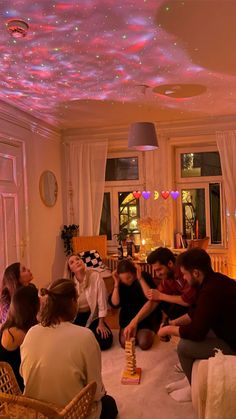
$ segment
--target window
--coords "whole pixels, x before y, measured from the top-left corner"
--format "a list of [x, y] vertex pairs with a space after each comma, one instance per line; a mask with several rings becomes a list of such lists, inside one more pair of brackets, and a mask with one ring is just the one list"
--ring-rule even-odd
[[104, 196], [102, 214], [100, 226], [100, 234], [106, 234], [109, 245], [117, 246], [117, 241], [113, 234], [117, 234], [122, 228], [127, 228], [129, 232], [138, 237], [138, 221], [143, 210], [143, 203], [141, 199], [136, 199], [133, 195], [134, 190], [143, 190], [142, 179], [142, 157], [141, 153], [134, 152], [136, 153], [118, 153], [108, 156], [106, 168], [106, 179]]
[[177, 188], [180, 192], [179, 208], [177, 219], [178, 228], [182, 233], [184, 239], [189, 239], [202, 238], [209, 236], [211, 245], [223, 245], [223, 240], [222, 209], [223, 205], [221, 181], [222, 182], [220, 159], [218, 151], [211, 147], [207, 147], [205, 152], [201, 149], [195, 147], [190, 150], [184, 149], [177, 149], [176, 156], [176, 160], [177, 164], [176, 171]]

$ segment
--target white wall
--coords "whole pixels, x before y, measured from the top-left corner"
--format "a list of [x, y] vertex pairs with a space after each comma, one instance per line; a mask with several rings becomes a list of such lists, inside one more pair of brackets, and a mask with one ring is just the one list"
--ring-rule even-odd
[[[63, 249], [63, 244], [59, 236], [62, 222], [61, 161], [61, 156], [60, 133], [36, 119], [5, 104], [0, 104], [0, 132], [7, 141], [21, 141], [25, 144], [26, 172], [28, 194], [28, 229], [29, 235], [27, 238], [30, 268], [34, 276], [34, 281], [36, 285], [41, 286], [45, 285], [52, 279], [56, 279], [62, 276], [65, 260]], [[51, 207], [46, 207], [40, 198], [39, 187], [39, 181], [41, 173], [46, 170], [50, 170], [55, 174], [58, 184], [58, 197], [55, 206]]]

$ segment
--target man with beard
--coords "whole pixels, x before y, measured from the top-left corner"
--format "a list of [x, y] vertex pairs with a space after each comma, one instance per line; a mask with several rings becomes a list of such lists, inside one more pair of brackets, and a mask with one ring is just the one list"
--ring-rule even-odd
[[170, 319], [173, 319], [188, 312], [188, 308], [196, 302], [196, 289], [190, 286], [183, 276], [179, 268], [175, 263], [175, 257], [171, 250], [163, 247], [159, 247], [148, 255], [147, 261], [154, 269], [156, 277], [160, 280], [160, 282], [156, 290], [148, 287], [140, 275], [140, 283], [146, 296], [149, 300], [158, 302], [161, 309]]
[[182, 273], [175, 263], [175, 257], [171, 250], [160, 246], [159, 248], [150, 253], [147, 259], [148, 263], [153, 266], [156, 275], [160, 282], [157, 289], [151, 289], [143, 277], [140, 269], [137, 265], [137, 277], [145, 295], [149, 301], [144, 305], [126, 329], [126, 337], [129, 338], [129, 336], [138, 323], [149, 315], [158, 305], [163, 314], [163, 319], [162, 326], [165, 322], [166, 318], [170, 319], [174, 319], [188, 312], [189, 307], [195, 303], [197, 294], [197, 290], [189, 285], [187, 281], [183, 277]]
[[178, 357], [190, 384], [193, 362], [197, 359], [207, 359], [213, 356], [216, 348], [221, 350], [226, 355], [236, 355], [236, 323], [235, 319], [236, 307], [236, 281], [220, 273], [213, 271], [210, 257], [205, 250], [198, 248], [194, 248], [183, 253], [179, 256], [178, 261], [184, 278], [190, 285], [198, 290], [198, 296], [195, 307], [183, 316], [170, 322], [170, 325], [164, 327], [159, 330], [158, 335], [162, 338], [167, 335], [180, 336], [180, 341], [178, 345]]

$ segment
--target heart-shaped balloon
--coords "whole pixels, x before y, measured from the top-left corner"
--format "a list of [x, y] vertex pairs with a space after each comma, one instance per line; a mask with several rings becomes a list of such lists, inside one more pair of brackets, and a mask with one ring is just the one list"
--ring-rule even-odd
[[162, 197], [166, 200], [169, 196], [170, 192], [169, 194], [169, 191], [162, 191], [161, 194]]
[[144, 191], [143, 190], [142, 195], [144, 199], [149, 199], [151, 194], [151, 192], [149, 191]]
[[154, 193], [154, 200], [157, 200], [159, 197], [159, 192], [155, 190]]
[[133, 195], [136, 199], [139, 199], [141, 196], [141, 191], [135, 191], [134, 190]]
[[171, 191], [170, 193], [172, 198], [175, 200], [179, 197], [180, 194], [179, 191], [175, 190], [177, 191]]

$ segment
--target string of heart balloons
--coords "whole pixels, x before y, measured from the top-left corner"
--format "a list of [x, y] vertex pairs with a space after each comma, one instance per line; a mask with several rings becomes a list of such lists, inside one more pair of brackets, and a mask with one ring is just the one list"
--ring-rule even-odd
[[[170, 196], [171, 197], [175, 200], [179, 197], [180, 193], [179, 191], [161, 191], [159, 194], [159, 192], [155, 190], [153, 193], [154, 200], [157, 200], [159, 197], [160, 195], [163, 199], [167, 200]], [[150, 198], [152, 194], [151, 191], [133, 191], [133, 195], [136, 199], [140, 199], [138, 198], [142, 197], [147, 200], [148, 199]]]

